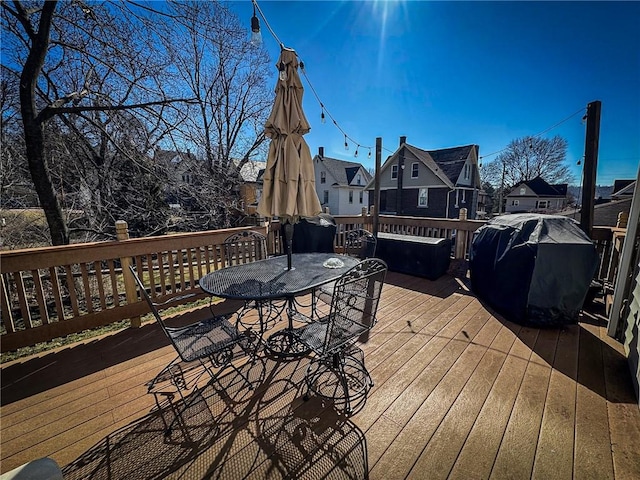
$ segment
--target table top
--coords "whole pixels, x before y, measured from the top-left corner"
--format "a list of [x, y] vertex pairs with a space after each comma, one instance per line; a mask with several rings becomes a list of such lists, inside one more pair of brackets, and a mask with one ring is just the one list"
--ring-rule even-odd
[[[269, 299], [288, 298], [299, 295], [336, 279], [360, 261], [356, 258], [337, 254], [320, 253], [292, 254], [292, 270], [287, 270], [287, 256], [283, 255], [245, 264], [232, 266], [211, 272], [206, 275], [199, 280], [200, 287], [209, 294], [220, 298], [236, 299], [265, 300]], [[340, 268], [328, 268], [322, 265], [330, 258], [339, 258], [345, 265]]]

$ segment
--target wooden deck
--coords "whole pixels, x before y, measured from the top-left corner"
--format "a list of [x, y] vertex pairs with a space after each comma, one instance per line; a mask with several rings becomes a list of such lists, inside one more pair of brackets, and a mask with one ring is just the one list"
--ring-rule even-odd
[[447, 275], [435, 282], [390, 272], [384, 289], [377, 324], [363, 350], [375, 384], [363, 409], [348, 419], [318, 399], [302, 400], [306, 358], [288, 363], [267, 358], [245, 369], [255, 389], [251, 391], [241, 385], [234, 373], [194, 394], [183, 417], [186, 426], [165, 439], [163, 419], [172, 419], [171, 409], [157, 410], [144, 385], [175, 356], [157, 325], [151, 324], [2, 366], [1, 472], [33, 459], [49, 455], [64, 468], [65, 479], [230, 478], [364, 478], [379, 479], [496, 478], [501, 479], [640, 478], [640, 415], [621, 345], [609, 338], [597, 316], [584, 315], [580, 324], [561, 329], [538, 330], [508, 323], [482, 305], [457, 278]]

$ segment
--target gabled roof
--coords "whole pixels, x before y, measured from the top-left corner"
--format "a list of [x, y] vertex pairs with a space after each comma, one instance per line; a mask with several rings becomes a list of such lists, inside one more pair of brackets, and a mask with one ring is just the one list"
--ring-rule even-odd
[[422, 152], [428, 153], [434, 161], [444, 173], [451, 182], [455, 185], [468, 158], [474, 145], [465, 145], [467, 146], [462, 146], [436, 150], [423, 150], [413, 146], [413, 148]]
[[188, 160], [193, 161], [197, 160], [195, 156], [189, 152], [183, 152], [168, 150], [157, 149], [154, 153], [154, 160], [159, 162], [176, 164]]
[[568, 184], [555, 184], [553, 185], [549, 184], [539, 176], [538, 176], [531, 180], [521, 182], [512, 189], [512, 193], [519, 185], [527, 185], [537, 196], [565, 197], [567, 193]]
[[[473, 148], [478, 148], [475, 144], [436, 150], [425, 150], [406, 143], [404, 143], [394, 154], [388, 157], [382, 166], [381, 171], [385, 170], [389, 164], [395, 163], [399, 154], [400, 149], [404, 147], [427, 166], [444, 184], [450, 188], [454, 188], [465, 164], [470, 155]], [[367, 187], [368, 188], [372, 187], [371, 181]]]
[[629, 196], [633, 195], [636, 181], [634, 180], [616, 180], [613, 187], [612, 196], [620, 197], [621, 196]]
[[[261, 172], [263, 172], [266, 166], [266, 162], [247, 161], [240, 169], [240, 176], [243, 181], [248, 182], [256, 182]], [[234, 161], [237, 165], [240, 161]]]
[[362, 181], [362, 186], [366, 185], [372, 178], [368, 171], [359, 163], [340, 160], [324, 156], [316, 156], [323, 164], [325, 169], [328, 171], [335, 180], [338, 185], [349, 185], [358, 172], [362, 171], [363, 176]]

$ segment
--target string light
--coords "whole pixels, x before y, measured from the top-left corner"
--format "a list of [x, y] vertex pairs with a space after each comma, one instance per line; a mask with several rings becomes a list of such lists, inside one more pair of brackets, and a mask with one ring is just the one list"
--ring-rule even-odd
[[371, 159], [372, 155], [372, 152], [370, 147], [368, 147], [369, 149], [368, 155], [368, 159]]
[[358, 157], [358, 152], [359, 154], [358, 150], [360, 147], [360, 145], [357, 145], [356, 149], [354, 153], [354, 157], [358, 158], [356, 157]]
[[324, 107], [325, 106], [321, 105], [322, 110], [321, 111], [321, 123], [324, 124], [326, 123], [326, 120], [324, 111]]
[[[344, 146], [345, 144], [345, 150], [349, 151], [349, 146], [347, 140], [347, 135], [345, 134], [344, 133], [345, 137], [345, 141]], [[335, 124], [335, 119], [334, 122]]]
[[251, 18], [251, 38], [250, 43], [255, 46], [261, 44], [262, 38], [261, 39], [260, 24], [259, 20], [256, 14], [256, 4], [254, 1], [253, 6], [253, 15]]

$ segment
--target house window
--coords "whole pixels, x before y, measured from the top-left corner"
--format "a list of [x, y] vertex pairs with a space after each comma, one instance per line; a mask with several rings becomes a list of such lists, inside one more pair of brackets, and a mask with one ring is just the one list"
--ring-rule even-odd
[[418, 167], [419, 169], [418, 163], [412, 163], [411, 178], [418, 178]]
[[397, 179], [398, 177], [398, 165], [396, 164], [397, 165], [392, 165], [391, 170], [391, 179]]
[[357, 178], [357, 185], [361, 185], [361, 176], [359, 173], [356, 178]]
[[323, 193], [323, 204], [325, 204], [325, 205], [329, 203], [329, 192], [328, 190], [324, 190]]
[[527, 188], [523, 187], [521, 188], [520, 189], [520, 195], [525, 195], [526, 193], [526, 189]]
[[465, 163], [464, 172], [465, 170], [464, 177], [466, 179], [468, 179], [470, 175], [470, 165], [466, 164]]
[[545, 209], [549, 207], [549, 201], [547, 200], [539, 200], [541, 201], [537, 201], [537, 207], [535, 208], [544, 209]]
[[359, 203], [362, 204], [363, 202], [363, 191], [360, 191], [359, 194]]
[[351, 190], [349, 190], [349, 203], [352, 204], [353, 202], [353, 191]]
[[418, 202], [418, 206], [421, 207], [428, 207], [428, 190], [427, 188], [423, 188], [419, 190]]
[[512, 200], [511, 205], [514, 206], [518, 206], [519, 204], [519, 200], [515, 199], [516, 200]]
[[326, 183], [326, 172], [322, 171], [320, 173], [320, 183], [322, 184]]

